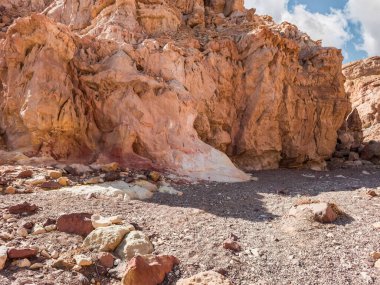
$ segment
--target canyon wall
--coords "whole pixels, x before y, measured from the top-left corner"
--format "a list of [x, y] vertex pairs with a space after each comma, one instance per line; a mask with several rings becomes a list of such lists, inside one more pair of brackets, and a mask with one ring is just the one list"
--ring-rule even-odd
[[372, 57], [367, 59], [358, 61], [345, 65], [343, 69], [343, 72], [347, 79], [345, 85], [346, 91], [352, 103], [353, 108], [357, 110], [362, 124], [363, 133], [365, 142], [368, 142], [372, 140], [376, 141], [380, 141], [380, 57]]
[[[246, 171], [282, 167], [298, 167], [323, 168], [324, 160], [330, 157], [335, 148], [338, 130], [350, 109], [341, 68], [342, 59], [341, 50], [323, 47], [289, 23], [275, 24], [269, 16], [258, 16], [253, 9], [245, 10], [242, 0], [180, 0], [58, 0], [50, 1], [6, 0], [6, 4], [0, 4], [2, 23], [0, 38], [0, 132], [4, 150], [12, 152], [20, 152], [27, 157], [46, 156], [59, 161], [79, 161], [88, 163], [114, 160], [131, 167], [154, 167], [197, 178], [221, 181], [242, 181], [250, 178], [238, 168]], [[16, 2], [27, 3], [18, 6]]]

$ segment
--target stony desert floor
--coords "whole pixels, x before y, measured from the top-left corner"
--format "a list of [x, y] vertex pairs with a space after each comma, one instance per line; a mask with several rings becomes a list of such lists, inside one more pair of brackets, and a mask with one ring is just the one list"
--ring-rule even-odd
[[[3, 219], [0, 224], [2, 232], [10, 232], [25, 222], [43, 223], [47, 218], [56, 218], [62, 213], [85, 212], [107, 216], [120, 215], [128, 222], [147, 233], [154, 245], [156, 254], [172, 254], [180, 260], [180, 264], [166, 279], [165, 284], [175, 284], [179, 278], [190, 276], [201, 271], [214, 270], [224, 274], [235, 284], [285, 284], [335, 284], [380, 284], [380, 272], [370, 254], [375, 251], [380, 251], [380, 229], [375, 226], [380, 220], [380, 198], [366, 194], [370, 188], [380, 195], [380, 168], [362, 168], [340, 169], [324, 172], [317, 172], [302, 170], [287, 170], [265, 171], [252, 173], [259, 180], [246, 183], [228, 184], [210, 183], [188, 184], [181, 183], [173, 186], [183, 192], [182, 196], [157, 193], [151, 199], [143, 201], [125, 201], [115, 198], [100, 198], [71, 195], [62, 190], [0, 196], [0, 211], [12, 205], [27, 201], [40, 207], [37, 213], [29, 216], [21, 216], [8, 222]], [[0, 284], [88, 284], [120, 284], [120, 274], [115, 268], [105, 272], [98, 271], [95, 265], [83, 271], [74, 271], [51, 268], [47, 259], [42, 259], [43, 267], [37, 270], [19, 268], [11, 265], [0, 272]], [[292, 218], [287, 215], [292, 205], [304, 197], [334, 203], [346, 214], [330, 225]], [[54, 231], [48, 233], [14, 238], [6, 244], [13, 246], [34, 246], [53, 249], [60, 253], [80, 247], [83, 239], [79, 236]], [[224, 249], [222, 243], [234, 234], [242, 248], [239, 253]]]

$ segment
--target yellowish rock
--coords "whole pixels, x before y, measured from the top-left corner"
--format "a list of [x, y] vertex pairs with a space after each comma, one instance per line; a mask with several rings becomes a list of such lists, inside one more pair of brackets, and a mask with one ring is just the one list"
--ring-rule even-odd
[[58, 170], [52, 170], [48, 172], [49, 177], [53, 179], [57, 179], [61, 177], [62, 177], [62, 172]]
[[69, 186], [71, 181], [70, 180], [68, 177], [61, 177], [57, 179], [57, 181], [60, 185], [65, 186]]
[[119, 168], [119, 164], [117, 162], [113, 162], [113, 163], [106, 164], [101, 166], [102, 171], [107, 172], [113, 172], [118, 170]]

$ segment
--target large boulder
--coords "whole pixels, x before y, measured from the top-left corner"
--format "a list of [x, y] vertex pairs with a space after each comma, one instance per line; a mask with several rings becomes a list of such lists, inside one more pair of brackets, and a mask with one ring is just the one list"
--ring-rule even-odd
[[172, 271], [173, 267], [179, 263], [178, 259], [173, 256], [169, 256], [165, 255], [161, 256], [145, 255], [147, 256], [137, 256], [132, 259], [129, 263], [126, 271], [123, 276], [121, 283], [123, 285], [154, 285], [161, 284], [164, 280], [166, 274]]
[[7, 149], [21, 152], [28, 156], [47, 156], [57, 160], [91, 162], [95, 160], [117, 161], [123, 166], [165, 169], [178, 174], [200, 179], [222, 181], [245, 181], [250, 177], [236, 167], [246, 170], [276, 168], [280, 166], [322, 168], [334, 150], [337, 138], [336, 132], [342, 124], [349, 109], [349, 103], [343, 88], [344, 78], [341, 71], [342, 56], [340, 50], [333, 48], [324, 48], [289, 23], [276, 24], [268, 17], [262, 17], [246, 11], [241, 0], [211, 1], [188, 0], [174, 1], [136, 1], [132, 0], [100, 1], [65, 1], [53, 0], [43, 12], [14, 20], [0, 43], [0, 123], [2, 141]]

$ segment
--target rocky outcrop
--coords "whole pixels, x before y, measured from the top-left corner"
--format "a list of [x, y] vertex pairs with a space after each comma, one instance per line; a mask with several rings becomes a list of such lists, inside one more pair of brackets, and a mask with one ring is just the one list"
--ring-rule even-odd
[[356, 108], [359, 114], [363, 128], [364, 140], [366, 142], [373, 140], [380, 141], [380, 57], [374, 57], [359, 61], [344, 65], [343, 72], [346, 78], [345, 88], [354, 108]]
[[[341, 70], [342, 52], [333, 48], [324, 48], [289, 23], [275, 24], [270, 17], [256, 16], [254, 10], [245, 10], [241, 0], [216, 1], [184, 0], [147, 0], [69, 1], [55, 0], [50, 3], [44, 2], [46, 8], [40, 13], [17, 19], [6, 30], [5, 38], [0, 41], [0, 129], [4, 146], [9, 151], [18, 151], [27, 156], [48, 156], [61, 161], [103, 162], [116, 160], [125, 166], [162, 168], [191, 177], [221, 181], [241, 181], [250, 178], [234, 165], [244, 170], [275, 168], [280, 166], [321, 168], [334, 150], [337, 138], [336, 130], [342, 125], [349, 106], [343, 87], [344, 80]], [[3, 5], [4, 14], [10, 9]]]

